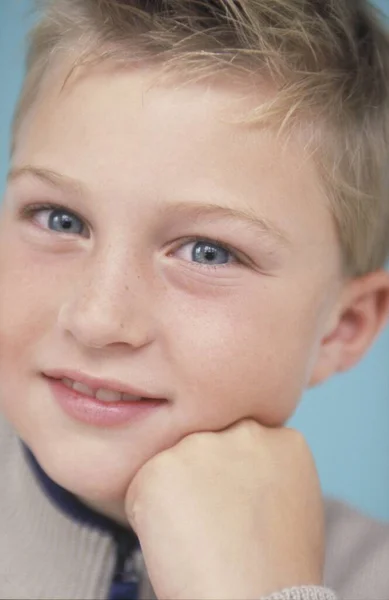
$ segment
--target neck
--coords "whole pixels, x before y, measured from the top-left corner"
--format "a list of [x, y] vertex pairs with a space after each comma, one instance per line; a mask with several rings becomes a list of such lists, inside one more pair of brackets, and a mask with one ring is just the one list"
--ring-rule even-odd
[[85, 505], [95, 511], [107, 517], [123, 527], [130, 528], [129, 523], [125, 510], [123, 501], [97, 501], [95, 502], [83, 497], [79, 496], [78, 495], [78, 499]]

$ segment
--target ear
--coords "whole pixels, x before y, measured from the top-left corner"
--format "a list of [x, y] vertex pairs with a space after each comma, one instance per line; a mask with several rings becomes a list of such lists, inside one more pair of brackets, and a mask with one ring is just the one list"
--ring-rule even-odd
[[327, 332], [321, 341], [317, 359], [309, 383], [310, 387], [319, 384], [337, 372], [345, 371], [356, 365], [369, 349], [378, 335], [383, 329], [389, 317], [389, 272], [380, 270], [359, 278], [348, 281], [345, 285], [340, 300], [327, 328]]

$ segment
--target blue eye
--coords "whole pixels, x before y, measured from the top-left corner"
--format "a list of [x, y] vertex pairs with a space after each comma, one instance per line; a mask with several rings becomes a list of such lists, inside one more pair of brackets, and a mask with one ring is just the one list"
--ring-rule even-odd
[[193, 246], [192, 253], [192, 260], [199, 263], [209, 265], [220, 265], [229, 263], [231, 259], [231, 254], [229, 251], [222, 247], [212, 243], [203, 241], [199, 241]]
[[48, 227], [51, 229], [60, 233], [69, 233], [75, 235], [82, 235], [84, 228], [84, 226], [80, 219], [71, 213], [61, 209], [56, 209], [52, 211], [46, 211], [51, 213], [48, 219]]
[[83, 220], [70, 211], [63, 207], [47, 204], [42, 204], [40, 205], [34, 205], [25, 207], [22, 211], [22, 216], [27, 219], [37, 222], [41, 228], [56, 232], [57, 233], [75, 235], [81, 235], [85, 237], [87, 232], [87, 228]]
[[188, 263], [195, 264], [201, 267], [212, 267], [217, 268], [240, 262], [233, 250], [230, 250], [222, 244], [216, 241], [196, 238], [198, 239], [187, 240], [185, 243], [182, 243], [179, 248], [175, 250], [175, 256]]

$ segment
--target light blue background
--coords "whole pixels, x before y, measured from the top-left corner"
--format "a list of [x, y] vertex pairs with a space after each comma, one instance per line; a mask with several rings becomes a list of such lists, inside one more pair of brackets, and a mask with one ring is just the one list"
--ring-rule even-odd
[[[304, 432], [313, 450], [318, 466], [324, 491], [347, 500], [370, 514], [389, 520], [389, 329], [387, 329], [361, 364], [351, 372], [335, 378], [325, 385], [306, 394], [302, 404], [291, 424]], [[9, 135], [9, 125], [14, 104], [22, 78], [23, 37], [28, 21], [26, 14], [30, 5], [29, 0], [0, 0], [0, 190], [3, 186], [7, 167]], [[377, 4], [389, 14], [389, 0], [380, 0]]]

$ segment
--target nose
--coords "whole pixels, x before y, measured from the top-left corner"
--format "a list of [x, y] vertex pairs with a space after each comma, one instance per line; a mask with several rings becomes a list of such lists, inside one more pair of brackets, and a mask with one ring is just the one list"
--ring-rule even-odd
[[117, 255], [112, 257], [108, 252], [104, 258], [85, 268], [79, 280], [70, 291], [69, 295], [61, 306], [58, 317], [59, 326], [62, 331], [69, 333], [83, 346], [91, 348], [100, 348], [120, 344], [125, 344], [134, 348], [140, 348], [152, 342], [155, 330], [153, 318], [151, 285], [145, 278], [136, 265], [129, 266], [127, 261], [119, 259]]

